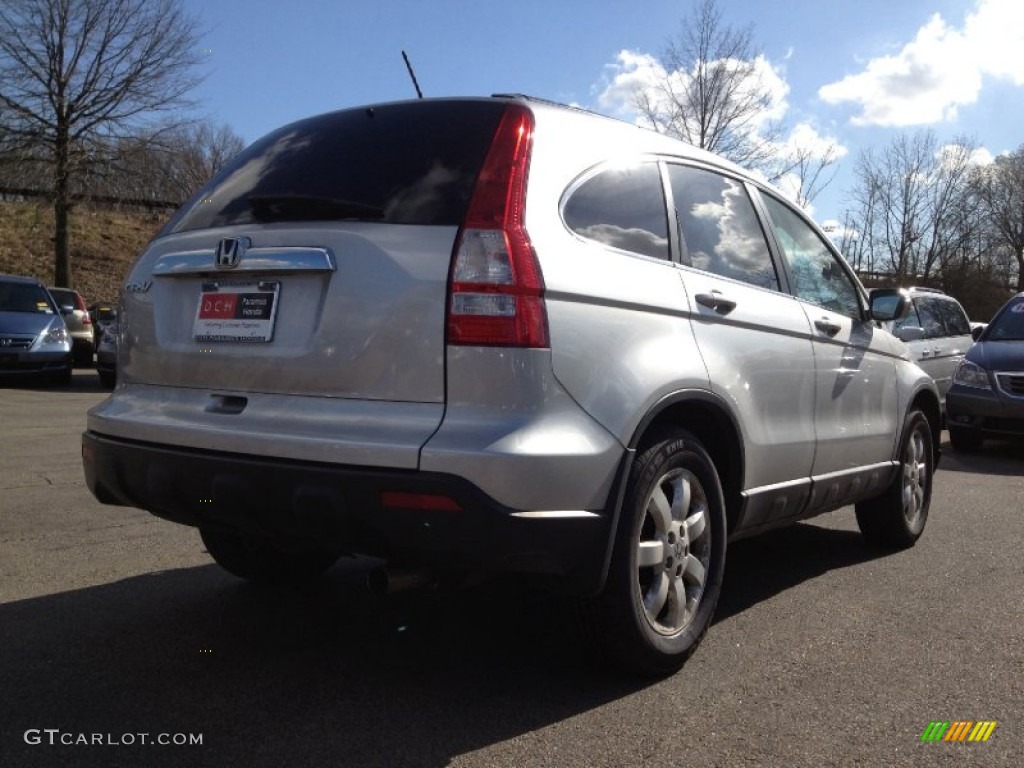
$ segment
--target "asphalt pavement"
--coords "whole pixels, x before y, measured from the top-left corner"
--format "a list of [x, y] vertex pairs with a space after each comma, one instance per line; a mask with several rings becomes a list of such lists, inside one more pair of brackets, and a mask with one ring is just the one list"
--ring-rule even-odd
[[[0, 766], [452, 766], [469, 767], [590, 766], [1016, 766], [1024, 763], [1024, 446], [997, 443], [972, 456], [947, 451], [936, 479], [930, 519], [917, 547], [893, 554], [864, 546], [849, 508], [731, 546], [718, 617], [702, 645], [680, 673], [660, 681], [634, 680], [597, 664], [574, 627], [571, 605], [499, 579], [452, 590], [427, 589], [380, 597], [364, 590], [365, 563], [344, 561], [315, 586], [300, 591], [256, 589], [224, 573], [209, 560], [196, 533], [132, 509], [100, 505], [85, 489], [79, 445], [87, 408], [106, 396], [93, 372], [78, 370], [70, 388], [0, 387]], [[996, 721], [986, 742], [921, 742], [922, 733], [934, 721]]]

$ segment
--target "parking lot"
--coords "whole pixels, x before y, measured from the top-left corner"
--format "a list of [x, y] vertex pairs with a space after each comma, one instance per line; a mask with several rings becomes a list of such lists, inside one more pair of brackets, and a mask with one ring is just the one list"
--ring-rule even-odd
[[[88, 492], [82, 476], [79, 439], [88, 407], [106, 397], [93, 371], [77, 370], [70, 388], [0, 387], [0, 764], [7, 766], [216, 765], [464, 766], [1019, 765], [1024, 747], [1024, 446], [993, 443], [976, 456], [946, 451], [936, 478], [929, 525], [915, 549], [890, 554], [864, 548], [849, 509], [734, 545], [729, 552], [725, 586], [714, 627], [681, 673], [655, 683], [626, 678], [597, 666], [572, 630], [570, 605], [498, 581], [454, 591], [420, 590], [380, 598], [362, 588], [362, 563], [341, 564], [315, 587], [301, 592], [260, 590], [226, 575], [205, 556], [197, 533], [131, 509], [100, 505]], [[931, 721], [997, 721], [987, 743], [920, 742]], [[173, 744], [175, 736], [198, 734], [202, 743]], [[146, 743], [170, 735], [169, 744]]]

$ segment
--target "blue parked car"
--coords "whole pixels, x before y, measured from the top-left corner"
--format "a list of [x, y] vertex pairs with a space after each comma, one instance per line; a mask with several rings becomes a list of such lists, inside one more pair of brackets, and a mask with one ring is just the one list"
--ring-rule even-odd
[[64, 384], [70, 384], [73, 364], [72, 342], [60, 310], [46, 287], [36, 278], [0, 275], [0, 378], [29, 378]]

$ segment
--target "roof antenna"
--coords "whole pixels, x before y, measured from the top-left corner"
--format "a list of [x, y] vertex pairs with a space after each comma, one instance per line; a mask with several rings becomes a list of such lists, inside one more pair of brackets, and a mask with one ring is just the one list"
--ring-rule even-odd
[[417, 94], [418, 98], [422, 99], [423, 95], [409, 59], [404, 49], [401, 53], [409, 74], [411, 78]]

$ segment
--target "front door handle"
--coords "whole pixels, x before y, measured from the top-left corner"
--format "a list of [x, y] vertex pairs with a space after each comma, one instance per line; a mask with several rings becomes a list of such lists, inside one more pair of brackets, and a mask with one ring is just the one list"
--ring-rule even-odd
[[701, 293], [695, 295], [695, 300], [701, 305], [714, 310], [722, 314], [727, 314], [736, 308], [736, 302], [728, 299], [718, 290], [713, 290], [709, 293]]
[[831, 337], [836, 335], [841, 329], [841, 325], [832, 321], [828, 317], [823, 317], [814, 322], [815, 328]]

